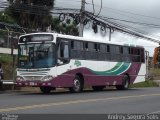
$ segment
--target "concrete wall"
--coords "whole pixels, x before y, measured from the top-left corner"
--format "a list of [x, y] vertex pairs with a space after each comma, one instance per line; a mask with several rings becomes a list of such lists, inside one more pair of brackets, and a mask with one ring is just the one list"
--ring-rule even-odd
[[[11, 48], [4, 48], [0, 47], [0, 53], [5, 54], [11, 54]], [[18, 54], [18, 50], [16, 49], [14, 49], [13, 52], [13, 54], [17, 55]]]

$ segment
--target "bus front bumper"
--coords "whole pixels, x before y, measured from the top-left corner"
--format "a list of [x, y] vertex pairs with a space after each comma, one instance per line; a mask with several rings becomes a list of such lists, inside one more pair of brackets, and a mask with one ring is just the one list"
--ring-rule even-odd
[[37, 81], [23, 81], [19, 82], [21, 81], [16, 81], [16, 85], [19, 87], [35, 87], [48, 86], [52, 86], [52, 83], [48, 81], [47, 82]]

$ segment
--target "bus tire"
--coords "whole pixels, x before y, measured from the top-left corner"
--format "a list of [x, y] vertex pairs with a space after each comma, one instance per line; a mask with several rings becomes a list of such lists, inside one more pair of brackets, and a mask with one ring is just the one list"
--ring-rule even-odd
[[129, 88], [130, 80], [129, 76], [128, 75], [124, 75], [122, 81], [122, 85], [117, 85], [116, 88], [118, 90], [127, 90]]
[[52, 88], [50, 87], [40, 87], [40, 89], [42, 93], [47, 94], [51, 92]]
[[104, 86], [92, 86], [92, 89], [95, 91], [101, 91], [106, 87]]
[[83, 89], [83, 83], [81, 79], [77, 74], [74, 79], [74, 82], [73, 87], [69, 88], [70, 92], [74, 93], [78, 93], [82, 91]]

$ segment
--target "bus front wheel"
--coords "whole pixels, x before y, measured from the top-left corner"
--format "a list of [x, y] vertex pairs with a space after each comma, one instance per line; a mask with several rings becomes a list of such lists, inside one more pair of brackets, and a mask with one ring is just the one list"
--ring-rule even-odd
[[74, 81], [73, 86], [74, 87], [69, 88], [70, 92], [77, 93], [81, 92], [83, 89], [83, 83], [80, 77], [79, 76], [75, 76], [73, 83]]
[[128, 75], [124, 75], [122, 81], [122, 85], [118, 85], [117, 84], [116, 89], [121, 90], [127, 90], [129, 88], [130, 80]]
[[51, 92], [52, 88], [50, 87], [40, 87], [41, 92], [47, 94]]

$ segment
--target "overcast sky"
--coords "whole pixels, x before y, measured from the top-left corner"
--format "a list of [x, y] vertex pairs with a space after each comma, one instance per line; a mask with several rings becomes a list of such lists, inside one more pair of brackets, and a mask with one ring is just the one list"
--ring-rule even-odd
[[[133, 24], [124, 23], [124, 21], [122, 24], [128, 25], [147, 32], [150, 34], [154, 35], [158, 35], [160, 36], [160, 0], [102, 0], [103, 4], [102, 6], [102, 10], [100, 15], [107, 17], [119, 19], [127, 20], [131, 21], [157, 25], [159, 28], [155, 28], [151, 27], [141, 26]], [[156, 43], [146, 41], [146, 40], [127, 35], [121, 33], [115, 32], [112, 35], [112, 40], [110, 41], [108, 41], [108, 35], [104, 37], [103, 37], [98, 33], [99, 34], [94, 34], [91, 29], [85, 29], [84, 33], [84, 37], [89, 38], [103, 39], [104, 41], [109, 42], [117, 42], [127, 44], [132, 44], [143, 45], [150, 53], [150, 55], [152, 55], [155, 47], [159, 45]], [[55, 0], [55, 7], [72, 8], [76, 8], [76, 9], [81, 7], [81, 0]], [[94, 0], [95, 14], [97, 14], [99, 12], [101, 4], [101, 0]], [[86, 0], [86, 10], [93, 12], [92, 4], [92, 0]], [[7, 0], [0, 0], [1, 2]], [[114, 22], [118, 22], [120, 21], [116, 21]]]
[[[150, 24], [160, 25], [160, 0], [103, 0], [103, 7], [101, 13], [102, 16], [119, 19], [127, 20], [136, 22], [140, 22]], [[149, 42], [143, 39], [138, 38], [120, 33], [116, 32], [114, 32], [112, 36], [112, 38], [111, 42], [117, 42], [127, 44], [133, 44], [142, 45], [149, 51], [151, 56], [153, 55], [154, 48], [159, 45], [157, 43]], [[56, 0], [55, 5], [57, 7], [80, 8], [81, 2], [81, 0]], [[125, 23], [123, 22], [122, 24], [128, 25], [144, 31], [147, 32], [152, 35], [159, 35], [160, 37], [160, 26], [159, 28], [155, 28], [143, 26], [132, 24]], [[91, 31], [89, 29], [85, 29], [84, 36], [84, 37], [91, 38], [103, 39], [104, 41], [109, 42], [108, 40], [108, 36], [104, 37], [101, 37], [100, 34], [95, 34]], [[101, 0], [94, 0], [94, 2], [96, 14], [98, 13], [101, 5]], [[86, 10], [93, 12], [92, 5], [92, 0], [86, 0]], [[120, 22], [118, 21], [117, 21], [115, 22]]]

